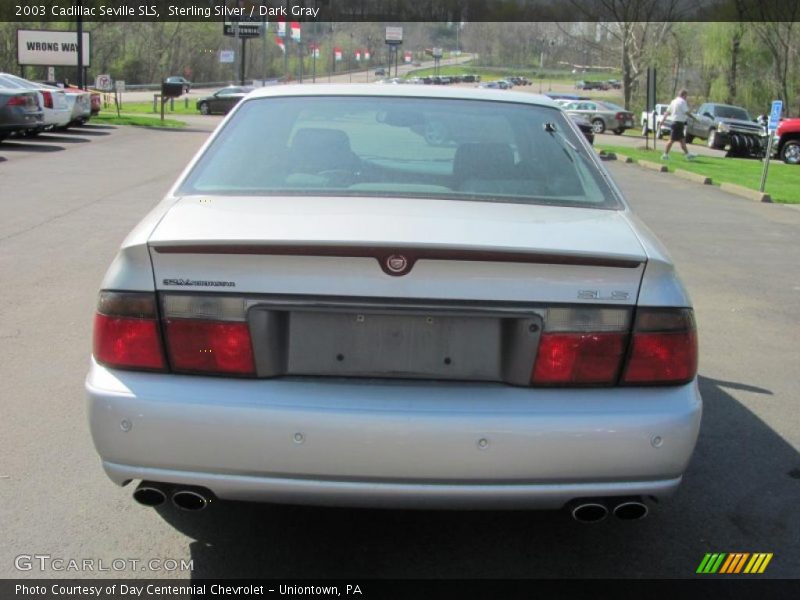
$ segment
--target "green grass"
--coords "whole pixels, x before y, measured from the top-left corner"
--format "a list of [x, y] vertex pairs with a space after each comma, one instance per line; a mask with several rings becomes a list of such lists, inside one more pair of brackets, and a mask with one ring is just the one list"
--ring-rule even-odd
[[[438, 73], [442, 76], [447, 76], [469, 74], [481, 75], [482, 81], [490, 81], [502, 79], [511, 75], [525, 76], [536, 85], [539, 79], [545, 81], [572, 84], [580, 80], [598, 80], [603, 81], [615, 78], [619, 79], [619, 75], [604, 73], [572, 73], [567, 70], [558, 70], [529, 68], [513, 68], [483, 67], [473, 65], [469, 62], [458, 65], [441, 66]], [[436, 72], [434, 68], [421, 68], [409, 72], [405, 77], [417, 77], [434, 76]]]
[[127, 125], [143, 127], [154, 127], [181, 128], [186, 126], [185, 122], [173, 119], [166, 119], [162, 122], [160, 117], [146, 117], [135, 115], [129, 115], [123, 114], [119, 117], [115, 113], [107, 112], [103, 112], [91, 118], [91, 122], [113, 125]]
[[[665, 142], [659, 141], [657, 150], [646, 150], [620, 146], [597, 144], [597, 148], [610, 152], [622, 154], [631, 158], [635, 161], [644, 160], [665, 164], [670, 172], [680, 169], [710, 177], [715, 185], [725, 182], [739, 185], [755, 190], [759, 190], [763, 166], [762, 161], [751, 159], [699, 156], [692, 161], [686, 160], [681, 150], [675, 146], [671, 152], [669, 161], [660, 161]], [[769, 194], [774, 202], [793, 204], [800, 204], [800, 170], [797, 166], [784, 164], [779, 160], [771, 160], [765, 192]]]
[[[129, 113], [153, 115], [160, 115], [160, 105], [157, 104], [157, 111], [153, 112], [153, 102], [124, 102], [120, 108], [120, 112], [125, 113]], [[196, 107], [196, 99], [190, 99], [187, 107], [184, 98], [179, 98], [174, 100], [174, 110], [170, 110], [170, 101], [167, 102], [165, 108], [165, 114], [175, 115], [188, 114], [200, 114]], [[105, 111], [116, 113], [116, 107], [112, 104]]]

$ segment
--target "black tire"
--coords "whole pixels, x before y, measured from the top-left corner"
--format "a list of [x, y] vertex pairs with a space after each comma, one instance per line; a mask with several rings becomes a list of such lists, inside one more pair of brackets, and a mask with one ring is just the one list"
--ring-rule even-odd
[[624, 133], [624, 129], [617, 129], [613, 130], [614, 135], [621, 135]]
[[209, 103], [203, 102], [198, 105], [199, 110], [202, 115], [210, 115], [210, 108], [208, 104]]
[[783, 162], [787, 164], [797, 165], [800, 164], [800, 139], [792, 139], [785, 142], [780, 152], [780, 157]]
[[591, 122], [593, 131], [596, 134], [601, 134], [605, 132], [606, 127], [604, 122], [601, 118], [596, 118]]
[[649, 133], [649, 129], [647, 123], [648, 122], [645, 122], [642, 127], [642, 129], [641, 133], [642, 137], [647, 137], [647, 136]]
[[8, 134], [4, 132], [0, 132], [0, 143], [4, 140], [5, 140], [8, 135]]
[[710, 129], [707, 140], [707, 147], [714, 149], [723, 149], [725, 145], [720, 145], [717, 133], [715, 129]]

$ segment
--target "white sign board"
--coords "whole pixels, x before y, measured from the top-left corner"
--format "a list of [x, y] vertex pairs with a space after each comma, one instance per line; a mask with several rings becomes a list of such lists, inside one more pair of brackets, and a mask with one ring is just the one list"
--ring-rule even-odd
[[119, 93], [125, 92], [126, 90], [126, 84], [124, 80], [117, 80], [113, 83], [115, 83], [115, 91]]
[[[77, 46], [77, 33], [66, 31], [32, 30], [25, 30], [19, 29], [17, 33], [18, 65], [64, 66], [77, 66], [78, 55]], [[91, 53], [89, 33], [83, 33], [83, 66], [90, 67], [90, 57]]]
[[221, 50], [219, 53], [219, 63], [231, 63], [235, 62], [235, 51], [231, 50]]
[[387, 44], [398, 44], [402, 43], [403, 39], [403, 27], [385, 27], [385, 40]]
[[52, 67], [48, 67], [47, 72], [47, 81], [55, 81], [55, 68], [51, 66]]
[[101, 74], [96, 77], [95, 86], [96, 89], [102, 91], [112, 91], [112, 80], [110, 74]]

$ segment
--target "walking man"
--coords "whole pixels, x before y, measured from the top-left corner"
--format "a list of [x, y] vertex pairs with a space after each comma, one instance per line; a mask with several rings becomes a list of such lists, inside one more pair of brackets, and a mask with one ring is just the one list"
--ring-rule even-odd
[[687, 119], [690, 117], [694, 118], [693, 114], [689, 112], [688, 104], [686, 100], [689, 92], [685, 89], [681, 89], [678, 95], [669, 105], [662, 119], [662, 123], [668, 117], [672, 117], [670, 140], [666, 145], [662, 160], [668, 160], [670, 151], [674, 142], [678, 141], [688, 160], [693, 160], [697, 155], [689, 151], [685, 143], [684, 134]]

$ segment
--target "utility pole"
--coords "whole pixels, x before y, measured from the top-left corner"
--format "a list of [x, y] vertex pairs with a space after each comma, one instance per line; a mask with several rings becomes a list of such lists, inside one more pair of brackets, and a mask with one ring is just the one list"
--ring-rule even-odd
[[77, 32], [77, 75], [78, 79], [77, 84], [80, 89], [85, 89], [83, 61], [83, 28], [82, 5], [82, 0], [78, 0], [78, 13], [76, 26]]

